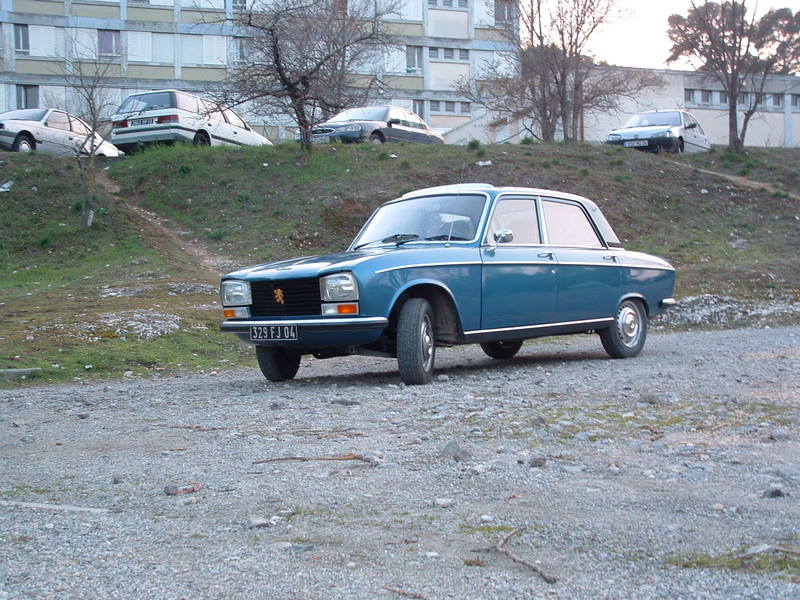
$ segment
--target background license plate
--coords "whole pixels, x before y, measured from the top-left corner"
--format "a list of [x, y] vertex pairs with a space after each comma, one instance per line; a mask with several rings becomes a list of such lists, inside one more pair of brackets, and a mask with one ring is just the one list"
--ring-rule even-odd
[[146, 118], [148, 119], [143, 119], [131, 120], [130, 122], [130, 126], [134, 126], [149, 125], [154, 123], [154, 119], [150, 118]]
[[624, 146], [627, 147], [632, 147], [647, 146], [649, 141], [645, 140], [634, 140], [636, 141], [632, 141], [624, 142]]
[[285, 341], [297, 340], [297, 325], [292, 325], [280, 326], [277, 325], [273, 326], [250, 326], [250, 339], [255, 341], [260, 340]]

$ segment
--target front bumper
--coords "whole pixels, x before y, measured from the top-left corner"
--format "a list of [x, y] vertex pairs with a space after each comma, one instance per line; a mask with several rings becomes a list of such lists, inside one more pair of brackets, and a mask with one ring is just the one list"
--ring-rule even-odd
[[605, 143], [610, 145], [621, 146], [628, 148], [632, 148], [648, 152], [674, 152], [679, 143], [679, 139], [674, 137], [667, 138], [663, 137], [659, 138], [651, 138], [624, 140], [625, 139], [606, 141]]
[[[231, 319], [222, 322], [220, 326], [221, 331], [234, 333], [243, 341], [250, 344], [280, 346], [309, 352], [331, 348], [343, 348], [368, 344], [377, 340], [388, 325], [388, 319], [384, 317], [340, 317], [318, 318], [298, 318], [276, 319], [253, 318]], [[249, 339], [252, 326], [282, 328], [297, 327], [297, 340], [260, 340], [256, 341]]]
[[0, 129], [0, 148], [7, 150], [11, 150], [14, 142], [16, 138], [17, 133], [9, 130], [4, 129]]

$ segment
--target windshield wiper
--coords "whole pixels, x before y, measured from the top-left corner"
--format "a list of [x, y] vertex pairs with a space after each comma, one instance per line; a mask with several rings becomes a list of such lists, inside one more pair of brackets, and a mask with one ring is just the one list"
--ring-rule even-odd
[[425, 240], [438, 241], [466, 241], [469, 239], [464, 237], [448, 234], [442, 234], [438, 235], [424, 238]]
[[397, 246], [403, 243], [417, 239], [419, 239], [419, 235], [408, 233], [398, 233], [379, 240], [375, 240], [361, 244], [355, 247], [354, 251], [369, 245], [377, 243], [384, 243], [395, 242]]

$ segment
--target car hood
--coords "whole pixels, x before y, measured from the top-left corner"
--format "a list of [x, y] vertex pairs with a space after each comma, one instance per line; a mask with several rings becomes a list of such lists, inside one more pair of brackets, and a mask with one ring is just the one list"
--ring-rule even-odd
[[358, 251], [297, 258], [247, 267], [225, 275], [223, 279], [267, 280], [312, 277], [350, 269], [359, 263], [369, 260], [385, 253], [385, 250], [371, 250], [369, 251]]
[[373, 127], [386, 127], [386, 122], [378, 121], [354, 120], [352, 121], [326, 122], [315, 125], [312, 129], [321, 128], [329, 128], [336, 129], [344, 126], [357, 125], [368, 128]]
[[625, 128], [612, 130], [609, 135], [613, 134], [620, 135], [622, 138], [627, 139], [646, 138], [654, 134], [672, 129], [672, 128], [677, 126], [660, 125], [658, 126], [648, 126]]

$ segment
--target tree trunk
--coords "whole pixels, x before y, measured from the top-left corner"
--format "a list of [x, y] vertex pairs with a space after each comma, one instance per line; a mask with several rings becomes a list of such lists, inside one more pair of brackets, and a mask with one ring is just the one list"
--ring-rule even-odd
[[738, 94], [729, 94], [728, 113], [729, 143], [728, 148], [732, 151], [738, 153], [742, 152], [742, 143], [739, 137], [738, 124], [738, 117], [737, 106]]

